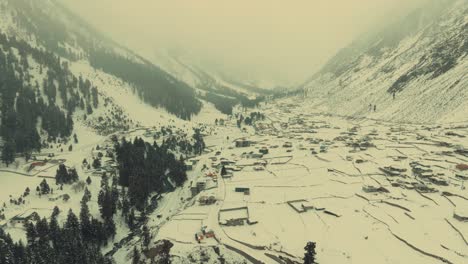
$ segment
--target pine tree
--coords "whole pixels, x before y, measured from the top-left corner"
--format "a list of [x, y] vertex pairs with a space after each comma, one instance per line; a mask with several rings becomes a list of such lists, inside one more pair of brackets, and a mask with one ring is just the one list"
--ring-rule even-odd
[[133, 251], [132, 264], [140, 264], [140, 252], [138, 251], [136, 246], [135, 246]]
[[63, 254], [63, 263], [78, 264], [82, 263], [85, 258], [85, 250], [81, 233], [81, 229], [80, 224], [78, 219], [70, 208], [63, 230], [63, 235], [64, 239], [63, 248], [64, 252], [66, 252], [69, 254]]
[[53, 214], [52, 215], [49, 226], [50, 234], [50, 240], [52, 241], [54, 248], [56, 251], [56, 253], [60, 253], [57, 251], [59, 251], [61, 244], [61, 230], [57, 220], [57, 215]]
[[54, 218], [55, 218], [59, 215], [60, 211], [58, 207], [56, 205], [53, 209], [53, 211], [51, 217]]
[[37, 232], [35, 227], [33, 223], [29, 222], [28, 221], [25, 225], [26, 229], [27, 240], [28, 242], [28, 246], [31, 246], [35, 244], [37, 236]]
[[106, 220], [110, 220], [116, 212], [117, 208], [116, 207], [116, 203], [118, 199], [118, 192], [116, 188], [117, 183], [113, 184], [112, 190], [109, 186], [108, 177], [105, 175], [103, 175], [101, 183], [101, 189], [98, 196], [98, 203], [100, 210], [102, 218]]
[[85, 187], [84, 194], [82, 199], [82, 203], [84, 202], [86, 203], [90, 201], [92, 196], [91, 192], [89, 191], [87, 187]]
[[135, 226], [135, 213], [133, 208], [132, 208], [129, 213], [127, 222], [130, 229], [133, 229]]
[[78, 219], [71, 209], [70, 208], [68, 215], [67, 214], [67, 219], [65, 224], [64, 229], [68, 230], [76, 239], [80, 238], [80, 224]]
[[304, 264], [312, 264], [316, 263], [315, 261], [316, 251], [315, 253], [316, 243], [314, 242], [308, 242], [306, 246], [304, 248], [305, 252], [303, 260], [304, 260]]
[[46, 219], [47, 218], [43, 218], [37, 222], [36, 227], [37, 236], [38, 236], [40, 242], [48, 242], [48, 237], [50, 232], [49, 227], [49, 225]]
[[13, 252], [11, 245], [7, 244], [0, 236], [0, 263], [5, 264], [14, 264], [15, 262]]
[[96, 157], [93, 161], [92, 167], [95, 169], [97, 169], [101, 167], [101, 161], [97, 158]]
[[27, 187], [24, 192], [23, 195], [25, 197], [29, 195], [30, 194], [30, 190], [29, 187]]
[[[27, 259], [26, 250], [24, 245], [22, 241], [20, 240], [16, 246], [15, 244], [14, 251], [14, 256], [17, 264], [18, 263], [27, 263], [28, 260]], [[0, 252], [0, 259], [2, 255]], [[0, 262], [1, 264], [1, 260]]]
[[143, 227], [142, 240], [143, 246], [144, 248], [148, 248], [149, 244], [150, 246], [151, 238], [150, 233], [148, 227], [146, 225], [144, 226]]
[[50, 188], [45, 178], [40, 184], [40, 193], [43, 194], [49, 194], [50, 192]]
[[79, 177], [78, 173], [77, 173], [76, 169], [73, 168], [69, 170], [69, 182], [67, 183], [72, 183], [78, 181]]
[[117, 210], [117, 204], [119, 201], [118, 181], [115, 176], [114, 176], [112, 180], [111, 198], [112, 203], [112, 209], [114, 215]]
[[87, 203], [89, 201], [89, 197], [86, 193], [86, 190], [83, 196], [81, 203], [80, 217], [81, 231], [82, 236], [84, 241], [90, 241], [93, 235], [92, 230], [90, 218], [90, 212]]
[[105, 221], [104, 223], [106, 235], [107, 237], [111, 237], [113, 239], [116, 233], [116, 227], [113, 219], [111, 218], [103, 220]]
[[68, 183], [70, 180], [69, 174], [67, 169], [65, 165], [64, 164], [60, 164], [58, 169], [57, 170], [55, 180], [56, 178], [56, 184], [61, 184]]
[[7, 141], [3, 147], [2, 152], [2, 159], [3, 163], [5, 163], [7, 167], [12, 163], [14, 162], [15, 158], [15, 143], [11, 141]]

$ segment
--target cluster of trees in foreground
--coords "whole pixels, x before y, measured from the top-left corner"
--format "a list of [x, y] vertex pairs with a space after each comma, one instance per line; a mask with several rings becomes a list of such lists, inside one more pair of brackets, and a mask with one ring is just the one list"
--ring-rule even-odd
[[55, 207], [49, 221], [45, 218], [40, 219], [36, 223], [30, 222], [25, 225], [27, 237], [26, 243], [13, 241], [10, 236], [0, 228], [0, 264], [7, 264], [111, 264], [111, 260], [102, 255], [100, 247], [107, 244], [110, 238], [115, 235], [115, 230], [90, 215], [87, 205], [88, 198], [83, 197], [81, 211], [78, 217], [71, 209], [68, 213], [64, 225], [60, 226], [58, 219], [60, 212], [59, 208]]

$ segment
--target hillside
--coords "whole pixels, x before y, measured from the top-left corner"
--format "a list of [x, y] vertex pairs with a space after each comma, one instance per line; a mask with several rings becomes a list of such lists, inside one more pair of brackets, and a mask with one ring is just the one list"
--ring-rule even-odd
[[[157, 193], [164, 193], [184, 184], [187, 178], [183, 157], [194, 155], [202, 151], [203, 142], [198, 124], [186, 120], [211, 121], [217, 113], [197, 99], [193, 89], [135, 53], [119, 45], [92, 28], [56, 1], [46, 0], [0, 0], [0, 147], [1, 151], [0, 180], [0, 263], [24, 264], [29, 263], [114, 263], [103, 255], [112, 249], [113, 243], [128, 235], [130, 228], [139, 229], [143, 218], [135, 219], [135, 213], [150, 212], [149, 206], [157, 206], [156, 201], [148, 201]], [[122, 165], [118, 180], [116, 174], [117, 161]], [[126, 141], [129, 131], [138, 131]], [[34, 217], [25, 221], [21, 220], [23, 215]], [[117, 202], [120, 213], [116, 217]]]
[[58, 1], [48, 0], [33, 1], [29, 0], [5, 0], [1, 1], [2, 9], [2, 19], [0, 28], [2, 33], [9, 37], [13, 37], [18, 40], [26, 42], [31, 47], [53, 53], [53, 55], [69, 62], [86, 61], [94, 68], [113, 75], [131, 85], [142, 100], [153, 106], [165, 108], [171, 113], [183, 119], [189, 119], [200, 111], [201, 104], [195, 97], [192, 89], [186, 84], [176, 79], [156, 66], [135, 53], [119, 45], [92, 28], [64, 7]]
[[38, 151], [45, 146], [44, 140], [48, 141], [75, 136], [74, 127], [77, 123], [83, 123], [101, 134], [109, 134], [119, 130], [129, 129], [142, 123], [155, 125], [167, 124], [168, 120], [179, 118], [189, 120], [196, 116], [195, 120], [203, 120], [206, 113], [218, 115], [211, 107], [203, 107], [203, 103], [198, 99], [192, 87], [171, 75], [132, 51], [119, 45], [94, 29], [55, 0], [0, 0], [0, 67], [1, 119], [2, 159], [7, 164], [12, 162], [16, 153], [28, 158], [32, 152]]
[[468, 3], [462, 0], [458, 1], [444, 0], [446, 1], [431, 1], [425, 6], [413, 12], [403, 19], [377, 33], [370, 33], [355, 41], [349, 46], [338, 52], [321, 70], [301, 86], [307, 94], [312, 109], [346, 116], [363, 117], [397, 121], [422, 122], [434, 122], [439, 121], [450, 122], [465, 121], [468, 110], [468, 78], [466, 71], [468, 64]]

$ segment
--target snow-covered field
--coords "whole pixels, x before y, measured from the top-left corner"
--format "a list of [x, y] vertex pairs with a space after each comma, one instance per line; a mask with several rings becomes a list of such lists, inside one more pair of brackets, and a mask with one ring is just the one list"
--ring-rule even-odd
[[[393, 124], [363, 119], [354, 121], [331, 116], [303, 114], [303, 107], [294, 107], [293, 100], [275, 103], [262, 109], [269, 119], [265, 123], [268, 128], [243, 136], [257, 143], [247, 148], [233, 148], [232, 140], [225, 145], [218, 141], [212, 152], [200, 158], [200, 163], [210, 167], [216, 151], [221, 151], [219, 158], [235, 161], [243, 170], [233, 172], [233, 177], [224, 179], [218, 176], [218, 188], [205, 191], [195, 196], [191, 202], [160, 227], [157, 238], [170, 240], [175, 243], [175, 250], [183, 250], [189, 243], [195, 247], [200, 245], [193, 236], [203, 228], [214, 231], [217, 239], [207, 238], [201, 241], [201, 245], [224, 244], [238, 249], [257, 260], [267, 263], [276, 263], [264, 253], [288, 258], [300, 262], [305, 244], [309, 241], [317, 242], [319, 263], [442, 263], [465, 263], [468, 259], [468, 247], [463, 238], [468, 236], [468, 224], [454, 218], [455, 211], [468, 206], [468, 193], [464, 187], [464, 181], [455, 175], [464, 173], [455, 169], [456, 164], [467, 162], [467, 157], [453, 153], [455, 145], [468, 146], [466, 127], [444, 126], [425, 127], [421, 125]], [[415, 176], [410, 165], [413, 161], [429, 166], [448, 186], [436, 184]], [[256, 153], [261, 146], [269, 147], [270, 152], [262, 158], [249, 160], [241, 157], [243, 153], [252, 151]], [[407, 170], [398, 176], [389, 176], [379, 169], [386, 166], [400, 167]], [[199, 196], [215, 195], [217, 202], [212, 205], [200, 205], [197, 201]], [[222, 224], [228, 219], [237, 219], [248, 218], [242, 226], [226, 226]], [[376, 146], [354, 149], [348, 143], [366, 141]], [[251, 165], [260, 160], [268, 162], [263, 170], [257, 170]], [[236, 187], [250, 188], [250, 195], [235, 191]], [[371, 192], [369, 186], [376, 188], [383, 187], [387, 192]], [[277, 130], [282, 121], [288, 123], [288, 128]], [[202, 171], [191, 176], [207, 179]], [[292, 142], [292, 148], [283, 148], [284, 142]], [[449, 131], [455, 132], [462, 137], [445, 135]], [[433, 193], [427, 192], [420, 185], [434, 189]], [[448, 142], [451, 146], [442, 146], [439, 142]], [[320, 152], [321, 146], [325, 146], [326, 152]], [[312, 154], [313, 148], [318, 154]]]

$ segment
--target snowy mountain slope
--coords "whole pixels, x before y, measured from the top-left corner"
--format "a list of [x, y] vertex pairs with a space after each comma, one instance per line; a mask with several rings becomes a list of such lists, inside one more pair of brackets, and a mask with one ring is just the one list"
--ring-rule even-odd
[[26, 41], [29, 45], [45, 50], [72, 62], [80, 60], [86, 60], [95, 68], [107, 73], [112, 74], [130, 84], [135, 88], [135, 93], [139, 95], [143, 101], [152, 106], [165, 108], [172, 114], [184, 119], [189, 119], [200, 111], [201, 104], [196, 98], [192, 89], [185, 83], [180, 81], [137, 54], [111, 40], [88, 25], [57, 1], [51, 0], [1, 0], [1, 6], [2, 18], [0, 24], [0, 30], [9, 37], [13, 37], [20, 40]]
[[212, 103], [197, 98], [195, 92], [190, 86], [167, 73], [137, 54], [115, 43], [90, 27], [56, 1], [48, 0], [0, 0], [0, 147], [2, 160], [7, 166], [15, 161], [15, 155], [27, 157], [46, 148], [46, 141], [65, 140], [81, 135], [75, 128], [83, 125], [92, 129], [96, 134], [107, 135], [117, 132], [132, 129], [138, 126], [155, 127], [175, 126], [184, 129], [189, 135], [199, 123], [212, 123], [216, 119], [226, 118]]
[[142, 103], [140, 98], [134, 94], [132, 86], [118, 78], [112, 75], [95, 69], [86, 61], [79, 61], [71, 65], [71, 71], [84, 77], [92, 80], [104, 97], [112, 100], [114, 104], [118, 106], [128, 115], [129, 119], [139, 125], [147, 127], [157, 127], [166, 126], [170, 124], [180, 127], [189, 127], [188, 131], [199, 123], [212, 123], [214, 118], [225, 118], [225, 115], [214, 109], [213, 105], [202, 100], [203, 106], [200, 112], [189, 121], [177, 118], [166, 110], [162, 108], [156, 108], [146, 104]]
[[[397, 121], [426, 122], [442, 121], [447, 122], [464, 121], [468, 112], [468, 77], [467, 73], [468, 63], [468, 1], [443, 1], [431, 2], [425, 7], [414, 12], [403, 20], [377, 34], [369, 34], [341, 51], [325, 65], [321, 71], [316, 74], [302, 86], [311, 101], [311, 108], [342, 115], [357, 116], [369, 116], [373, 118]], [[376, 104], [376, 112], [372, 111]]]

